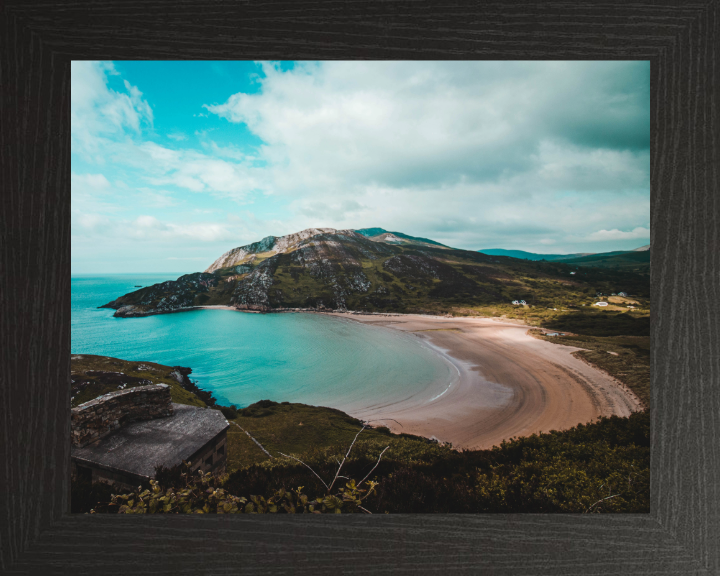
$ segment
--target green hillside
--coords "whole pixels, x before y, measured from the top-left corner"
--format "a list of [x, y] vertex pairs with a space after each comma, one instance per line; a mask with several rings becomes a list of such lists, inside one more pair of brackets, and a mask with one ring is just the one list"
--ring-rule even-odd
[[381, 228], [368, 228], [364, 229], [355, 230], [353, 231], [373, 239], [382, 241], [384, 235], [394, 235], [404, 240], [406, 244], [410, 244], [421, 245], [425, 244], [442, 247], [448, 247], [438, 242], [425, 238], [411, 236], [403, 233], [387, 231]]
[[129, 361], [111, 357], [85, 354], [71, 356], [71, 406], [74, 407], [91, 400], [99, 396], [122, 389], [153, 384], [168, 384], [171, 388], [171, 397], [173, 402], [192, 406], [205, 407], [206, 403], [190, 390], [184, 388], [178, 378], [170, 375], [177, 370], [173, 367], [150, 362]]
[[597, 254], [575, 258], [563, 260], [564, 263], [587, 267], [587, 266], [609, 268], [620, 268], [640, 272], [648, 272], [650, 264], [650, 250], [644, 251], [635, 251], [616, 253]]
[[[625, 314], [643, 314], [649, 305], [649, 275], [621, 268], [582, 267], [566, 262], [536, 262], [436, 246], [377, 241], [353, 231], [334, 231], [305, 236], [301, 232], [293, 236], [301, 238], [293, 244], [283, 242], [285, 237], [273, 240], [274, 248], [260, 247], [264, 252], [254, 252], [246, 247], [235, 249], [238, 264], [217, 269], [212, 272], [199, 272], [140, 289], [120, 297], [104, 306], [117, 310], [116, 316], [123, 317], [172, 312], [204, 305], [229, 305], [244, 309], [263, 311], [292, 308], [325, 310], [332, 309], [372, 312], [502, 315], [517, 315], [512, 300], [522, 300], [535, 309], [579, 309], [594, 303], [596, 293], [609, 294], [623, 291], [635, 296], [641, 303], [640, 309]], [[630, 258], [648, 258], [648, 252], [635, 252]]]
[[[269, 510], [261, 505], [281, 491], [300, 491], [307, 496], [307, 500], [327, 498], [327, 487], [338, 471], [339, 462], [343, 461], [341, 482], [336, 483], [332, 495], [352, 481], [358, 483], [365, 478], [378, 484], [362, 504], [371, 513], [538, 513], [561, 512], [586, 513], [645, 513], [649, 512], [650, 418], [648, 411], [635, 413], [626, 418], [612, 417], [570, 429], [509, 440], [490, 450], [458, 450], [416, 436], [392, 434], [385, 428], [367, 429], [360, 434], [348, 455], [348, 449], [362, 427], [359, 421], [334, 409], [263, 401], [243, 409], [236, 421], [274, 455], [271, 459], [235, 425], [228, 432], [229, 477], [211, 480], [215, 488], [255, 503], [253, 507], [234, 508], [234, 512], [281, 512], [292, 511], [280, 505]], [[108, 505], [115, 490], [111, 486], [72, 482], [72, 512], [118, 512], [119, 506]], [[159, 470], [156, 476], [163, 496], [167, 489], [186, 490], [181, 467]], [[143, 513], [178, 513], [182, 509], [144, 506]], [[207, 486], [199, 486], [189, 495], [202, 506]], [[356, 511], [338, 492], [339, 512]], [[213, 506], [203, 512], [228, 512], [220, 506]], [[129, 498], [139, 503], [139, 491]]]
[[497, 256], [504, 256], [535, 261], [545, 260], [550, 261], [564, 260], [564, 259], [584, 256], [592, 254], [584, 254], [580, 253], [576, 254], [547, 254], [535, 253], [519, 250], [493, 249], [485, 249], [479, 251], [480, 253]]
[[649, 273], [650, 255], [650, 250], [616, 251], [593, 254], [541, 254], [518, 250], [490, 249], [479, 251], [484, 254], [509, 257], [534, 261], [560, 262], [571, 265], [587, 267], [620, 268], [641, 273]]

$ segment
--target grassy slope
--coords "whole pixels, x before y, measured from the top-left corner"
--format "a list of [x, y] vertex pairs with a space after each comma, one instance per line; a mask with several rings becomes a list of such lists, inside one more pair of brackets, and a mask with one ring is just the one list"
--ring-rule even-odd
[[[643, 411], [628, 418], [612, 417], [568, 430], [516, 439], [489, 450], [457, 452], [449, 448], [414, 438], [367, 431], [360, 436], [342, 470], [342, 475], [359, 481], [367, 475], [379, 483], [376, 495], [367, 500], [366, 506], [375, 513], [390, 512], [577, 512], [594, 511], [617, 512], [647, 512], [649, 508], [649, 414]], [[293, 489], [304, 485], [308, 494], [324, 494], [324, 486], [306, 466], [294, 460], [281, 457], [236, 469], [224, 484], [229, 493], [240, 495], [267, 495], [277, 488]], [[354, 428], [345, 432], [345, 441], [332, 445], [324, 441], [294, 454], [329, 484], [355, 435]], [[258, 417], [286, 429], [291, 428], [273, 414]], [[290, 432], [289, 443], [301, 448]], [[389, 446], [375, 470], [380, 453]], [[255, 430], [261, 430], [265, 425], [258, 422]]]
[[[423, 250], [447, 266], [441, 273], [440, 279], [416, 279], [409, 275], [395, 274], [382, 265], [388, 258], [362, 261], [362, 269], [373, 286], [368, 294], [355, 294], [347, 298], [348, 309], [373, 311], [385, 310], [403, 312], [424, 311], [462, 314], [462, 309], [473, 309], [480, 315], [495, 309], [505, 312], [512, 310], [511, 300], [524, 298], [530, 305], [543, 306], [591, 305], [595, 300], [595, 292], [612, 293], [623, 289], [639, 296], [646, 302], [649, 296], [648, 277], [627, 272], [601, 269], [577, 270], [575, 266], [557, 263], [528, 262], [502, 257], [491, 258], [471, 252], [428, 248]], [[307, 304], [307, 298], [313, 294], [328, 300], [333, 298], [330, 288], [306, 274], [291, 274], [288, 266], [281, 264], [275, 274], [271, 293], [279, 289], [285, 297], [272, 303], [276, 306], [302, 307]], [[418, 254], [417, 250], [411, 247], [397, 246], [398, 251], [403, 254]], [[375, 290], [381, 285], [388, 289], [389, 294], [379, 296]]]
[[[349, 446], [353, 439], [362, 428], [362, 422], [336, 409], [291, 403], [275, 403], [267, 401], [262, 401], [239, 411], [239, 417], [230, 421], [238, 424], [255, 438], [275, 457], [281, 452], [298, 456], [316, 449], [322, 449], [333, 446]], [[228, 472], [243, 468], [269, 460], [266, 454], [236, 426], [231, 426], [228, 435]], [[393, 435], [385, 428], [369, 428], [362, 432], [362, 441], [386, 441], [390, 439], [402, 439], [413, 442], [418, 442], [424, 445], [429, 443], [426, 439], [408, 435]]]
[[585, 335], [568, 335], [556, 337], [542, 336], [531, 331], [536, 338], [548, 341], [555, 344], [573, 346], [586, 350], [576, 353], [590, 363], [605, 371], [632, 390], [643, 403], [646, 408], [650, 405], [650, 336], [612, 336], [604, 337]]
[[[116, 372], [154, 384], [166, 384], [171, 386], [172, 402], [205, 408], [205, 403], [190, 392], [185, 390], [177, 381], [169, 376], [174, 368], [151, 362], [144, 362], [128, 361], [110, 357], [84, 354], [71, 356], [71, 376], [73, 380], [73, 399], [71, 403], [73, 407], [93, 399], [101, 395], [118, 390], [117, 384], [114, 377], [112, 383], [108, 383], [106, 378], [95, 375], [87, 375], [87, 371]], [[76, 382], [90, 382], [89, 386], [78, 392]], [[127, 388], [145, 384], [142, 382], [127, 382]], [[140, 365], [149, 369], [138, 370]], [[120, 380], [125, 381], [121, 376]]]
[[638, 271], [636, 272], [648, 272], [650, 264], [650, 251], [643, 251], [639, 252], [628, 252], [620, 254], [600, 254], [582, 257], [566, 260], [564, 262], [581, 266], [591, 266], [605, 268], [619, 268]]
[[[367, 429], [359, 436], [342, 474], [360, 480], [373, 468], [383, 448], [389, 447], [372, 477], [380, 482], [377, 493], [367, 504], [375, 512], [471, 512], [494, 511], [514, 512], [585, 511], [604, 496], [620, 494], [595, 511], [638, 512], [649, 510], [649, 418], [645, 412], [627, 419], [615, 418], [565, 431], [514, 440], [492, 450], [458, 452], [416, 436], [391, 434], [386, 428]], [[280, 487], [306, 486], [311, 493], [322, 494], [323, 486], [308, 469], [291, 459], [280, 456], [280, 452], [301, 458], [329, 483], [351, 443], [362, 427], [361, 422], [336, 409], [263, 401], [241, 410], [235, 420], [277, 458], [271, 460], [238, 428], [232, 425], [228, 432], [228, 472], [232, 473], [225, 488], [238, 495], [267, 494]], [[646, 338], [565, 337], [565, 343], [592, 348], [588, 358], [609, 371], [630, 370], [620, 379], [631, 385], [644, 369], [641, 361], [649, 344]], [[174, 401], [194, 405], [203, 403], [166, 376], [172, 367], [143, 362], [151, 370], [136, 371], [137, 363], [106, 357], [85, 355], [73, 357], [71, 365], [75, 376], [94, 370], [125, 373], [172, 386]], [[92, 487], [74, 487], [73, 511], [86, 511], [99, 500], [108, 500], [107, 489], [92, 491]], [[607, 354], [606, 350], [618, 351], [618, 357]]]
[[[359, 258], [363, 272], [372, 285], [366, 294], [356, 290], [346, 296], [347, 307], [352, 310], [438, 313], [466, 315], [495, 315], [512, 314], [511, 300], [524, 299], [534, 308], [559, 308], [591, 306], [597, 292], [609, 294], [623, 290], [637, 297], [642, 310], [635, 310], [632, 314], [646, 313], [649, 307], [649, 275], [621, 269], [582, 267], [561, 262], [536, 262], [453, 249], [401, 245], [387, 247], [388, 254], [375, 259]], [[330, 282], [310, 275], [309, 271], [295, 263], [289, 254], [282, 254], [273, 275], [273, 284], [268, 290], [270, 307], [313, 307], [321, 300], [325, 305], [334, 307], [335, 296]], [[195, 305], [229, 304], [237, 283], [247, 274], [239, 275], [232, 267], [216, 271], [217, 285], [197, 292], [191, 302]], [[440, 263], [439, 278], [411, 272], [392, 272], [383, 263], [398, 255], [429, 258]], [[150, 287], [117, 299], [124, 303], [137, 304]], [[339, 259], [333, 262], [339, 279], [354, 272]], [[265, 253], [254, 256], [253, 267], [272, 254]], [[158, 292], [158, 298], [172, 295]]]

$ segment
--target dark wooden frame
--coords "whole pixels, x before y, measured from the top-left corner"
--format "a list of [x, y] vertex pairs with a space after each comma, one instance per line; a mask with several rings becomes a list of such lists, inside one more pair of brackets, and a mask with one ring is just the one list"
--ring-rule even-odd
[[[0, 148], [2, 345], [0, 349], [0, 572], [14, 574], [155, 574], [478, 573], [544, 575], [585, 574], [720, 574], [720, 356], [718, 352], [720, 256], [717, 219], [720, 122], [718, 102], [719, 28], [718, 1], [667, 2], [663, 0], [521, 3], [442, 2], [270, 1], [103, 0], [54, 4], [9, 0], [0, 6], [0, 65], [2, 129]], [[652, 84], [651, 234], [653, 315], [652, 322], [652, 513], [641, 515], [523, 515], [299, 517], [113, 517], [68, 515], [69, 442], [70, 260], [70, 192], [69, 59], [278, 59], [287, 57], [314, 59], [650, 59]]]

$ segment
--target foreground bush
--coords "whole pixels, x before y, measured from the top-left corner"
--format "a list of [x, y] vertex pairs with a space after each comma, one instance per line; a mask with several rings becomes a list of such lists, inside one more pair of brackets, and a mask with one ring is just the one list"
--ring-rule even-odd
[[[460, 451], [408, 437], [354, 441], [349, 451], [346, 446], [320, 447], [296, 456], [282, 455], [248, 467], [221, 478], [198, 474], [193, 477], [180, 469], [160, 469], [149, 487], [139, 489], [130, 494], [116, 495], [105, 505], [95, 506], [95, 512], [150, 513], [337, 513], [345, 512], [406, 513], [564, 512], [583, 513], [615, 512], [630, 513], [649, 513], [650, 418], [647, 410], [624, 418], [614, 416], [568, 430], [514, 439], [490, 450]], [[103, 493], [107, 487], [87, 496], [79, 495], [86, 502]], [[336, 482], [345, 482], [344, 488], [333, 488]], [[73, 511], [78, 511], [73, 490]], [[308, 494], [322, 495], [312, 499]], [[351, 478], [364, 478], [358, 483]]]
[[182, 475], [185, 484], [181, 489], [162, 488], [157, 480], [150, 480], [150, 488], [136, 490], [127, 494], [112, 495], [110, 503], [90, 512], [109, 512], [116, 511], [121, 514], [153, 514], [192, 513], [199, 514], [216, 513], [220, 514], [311, 513], [317, 514], [328, 513], [344, 513], [369, 512], [362, 505], [363, 500], [373, 494], [376, 484], [372, 481], [368, 483], [369, 489], [361, 489], [354, 480], [350, 480], [333, 494], [329, 493], [314, 499], [303, 493], [303, 486], [293, 490], [278, 489], [268, 497], [252, 495], [248, 498], [236, 496], [227, 492], [222, 486], [227, 477], [217, 477], [209, 473], [198, 472], [195, 476], [185, 471]]
[[[375, 466], [372, 478], [377, 482], [376, 495], [366, 506], [372, 513], [572, 512], [576, 513], [613, 512], [649, 512], [650, 420], [648, 412], [640, 412], [626, 418], [612, 417], [565, 431], [534, 435], [505, 442], [491, 450], [457, 451], [441, 446], [400, 438], [357, 442], [343, 469], [348, 477], [362, 478]], [[323, 487], [313, 471], [323, 478], [331, 477], [344, 451], [342, 446], [314, 449], [298, 457], [313, 470], [288, 458], [277, 458], [233, 472], [225, 483], [225, 488], [232, 493], [262, 493], [266, 487], [285, 488], [301, 485], [318, 491]], [[378, 464], [378, 454], [389, 444], [389, 448]]]

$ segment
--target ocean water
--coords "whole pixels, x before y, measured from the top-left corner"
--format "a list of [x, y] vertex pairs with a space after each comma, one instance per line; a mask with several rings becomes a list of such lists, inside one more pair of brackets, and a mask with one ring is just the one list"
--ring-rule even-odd
[[385, 328], [367, 326], [346, 319], [304, 313], [250, 314], [224, 310], [201, 310], [136, 318], [113, 318], [114, 310], [97, 307], [133, 290], [178, 276], [139, 275], [77, 276], [72, 278], [71, 350], [73, 354], [93, 354], [193, 368], [192, 378], [201, 388], [211, 391], [220, 403], [243, 407], [262, 399], [296, 402], [341, 408], [367, 406], [403, 400], [453, 378], [453, 367], [414, 336]]

